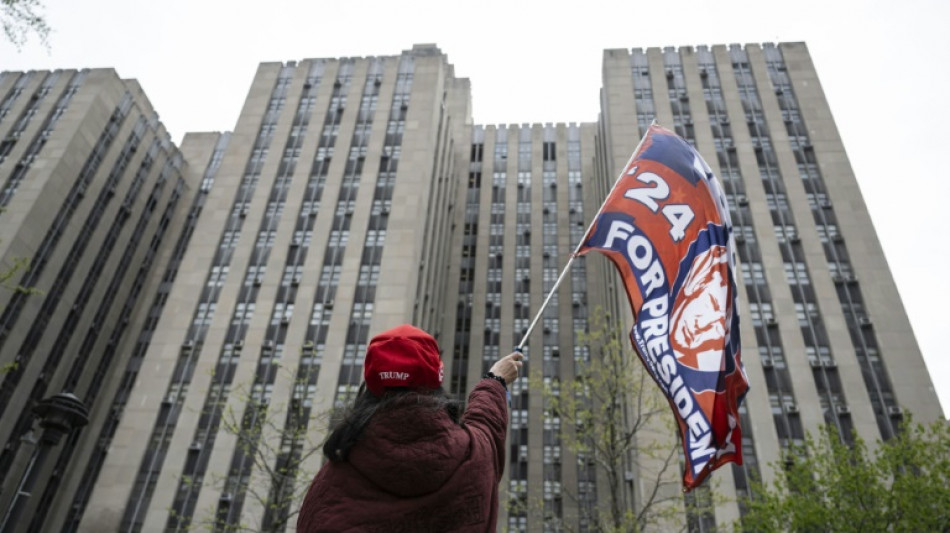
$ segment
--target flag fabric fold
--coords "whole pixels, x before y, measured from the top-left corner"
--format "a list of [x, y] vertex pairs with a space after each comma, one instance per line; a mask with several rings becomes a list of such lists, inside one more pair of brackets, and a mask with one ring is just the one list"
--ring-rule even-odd
[[749, 387], [740, 356], [739, 325], [732, 228], [725, 196], [720, 183], [698, 152], [678, 135], [653, 124], [627, 164], [578, 250], [578, 256], [594, 249], [606, 255], [619, 270], [636, 321], [629, 337], [644, 364], [667, 398], [679, 426], [686, 466], [683, 481], [685, 491], [697, 487], [711, 471], [728, 462], [742, 463], [738, 407]]

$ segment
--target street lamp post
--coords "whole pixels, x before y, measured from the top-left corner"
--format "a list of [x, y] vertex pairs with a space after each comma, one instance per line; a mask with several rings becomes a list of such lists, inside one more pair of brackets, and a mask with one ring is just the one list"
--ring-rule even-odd
[[69, 434], [72, 430], [85, 426], [88, 422], [88, 412], [81, 400], [71, 393], [60, 393], [39, 402], [33, 409], [33, 413], [39, 420], [39, 425], [43, 430], [17, 486], [17, 491], [14, 495], [0, 523], [0, 533], [8, 531], [8, 525], [11, 529], [16, 527], [16, 522], [31, 495], [35, 479], [34, 472], [39, 470], [50, 450], [57, 445], [63, 436]]

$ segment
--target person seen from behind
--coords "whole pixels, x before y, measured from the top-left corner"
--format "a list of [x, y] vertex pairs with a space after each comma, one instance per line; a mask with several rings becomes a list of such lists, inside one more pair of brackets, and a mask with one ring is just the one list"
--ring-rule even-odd
[[499, 487], [505, 464], [505, 443], [508, 421], [506, 389], [518, 376], [524, 355], [515, 352], [499, 359], [471, 393], [463, 413], [461, 403], [450, 398], [442, 388], [443, 366], [437, 341], [423, 330], [405, 324], [374, 336], [366, 351], [363, 383], [351, 408], [331, 431], [322, 449], [327, 460], [315, 477], [304, 500], [298, 516], [297, 531], [301, 533], [334, 532], [369, 532], [374, 533], [495, 532], [498, 517]]

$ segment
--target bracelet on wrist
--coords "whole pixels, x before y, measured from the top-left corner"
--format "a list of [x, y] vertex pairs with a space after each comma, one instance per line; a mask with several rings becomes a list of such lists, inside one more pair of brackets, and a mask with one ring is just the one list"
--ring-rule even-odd
[[507, 382], [503, 377], [496, 375], [489, 371], [483, 377], [483, 379], [493, 379], [498, 381], [507, 391]]

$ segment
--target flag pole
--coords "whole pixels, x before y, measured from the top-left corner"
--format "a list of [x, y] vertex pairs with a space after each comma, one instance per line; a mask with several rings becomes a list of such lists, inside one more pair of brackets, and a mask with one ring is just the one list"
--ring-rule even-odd
[[[639, 152], [647, 136], [649, 128], [639, 142], [627, 163], [622, 169], [620, 174], [605, 197], [600, 207], [591, 220], [585, 232], [575, 248], [551, 289], [527, 329], [518, 345], [515, 347], [515, 351], [522, 351], [530, 335], [556, 291], [559, 287], [570, 268], [573, 262], [594, 226], [599, 214], [604, 208], [607, 202], [623, 177], [624, 173], [629, 165]], [[651, 121], [651, 126], [658, 124], [655, 118]]]

